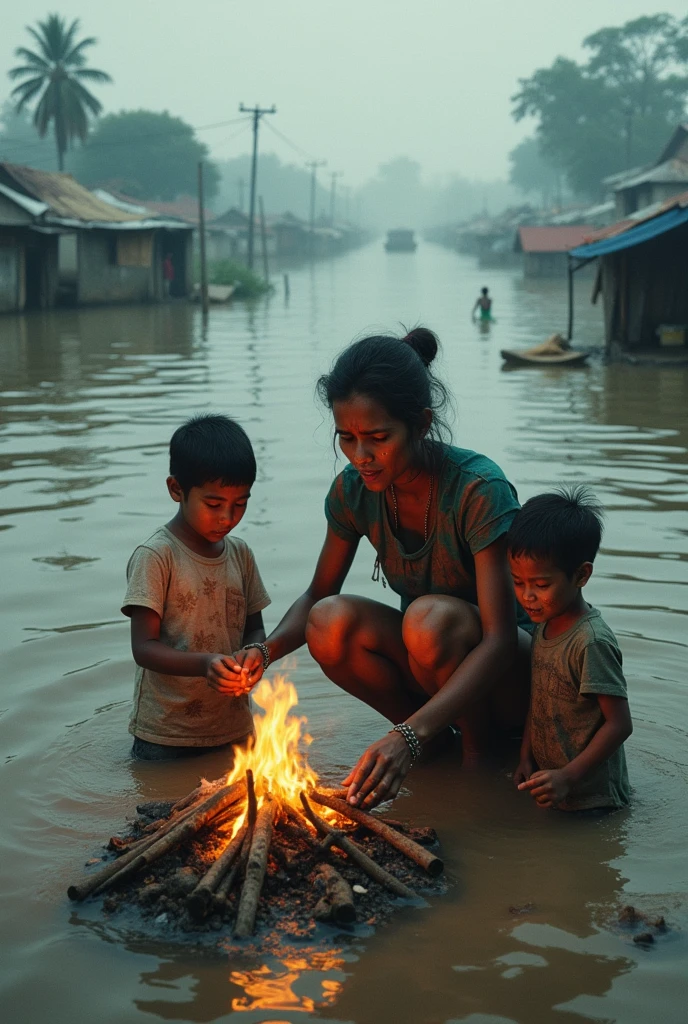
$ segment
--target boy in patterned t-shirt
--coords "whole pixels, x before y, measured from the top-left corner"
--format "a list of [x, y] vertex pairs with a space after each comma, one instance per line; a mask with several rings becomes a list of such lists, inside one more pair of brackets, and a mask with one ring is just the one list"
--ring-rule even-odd
[[263, 671], [242, 666], [248, 649], [258, 647], [266, 659], [265, 636], [261, 612], [270, 602], [250, 548], [243, 540], [228, 536], [243, 518], [256, 474], [255, 456], [247, 435], [239, 425], [225, 416], [205, 415], [193, 418], [175, 431], [170, 444], [170, 475], [167, 479], [168, 493], [179, 506], [176, 516], [135, 550], [127, 566], [127, 589], [122, 610], [131, 620], [132, 653], [137, 664], [134, 703], [128, 730], [135, 736], [132, 755], [149, 761], [194, 754], [248, 738], [253, 729], [248, 693]]
[[583, 488], [535, 496], [517, 513], [507, 535], [510, 566], [517, 598], [537, 627], [533, 635], [530, 708], [522, 743], [520, 763], [513, 777], [519, 790], [528, 791], [540, 806], [571, 810], [623, 807], [629, 803], [629, 785], [623, 742], [633, 732], [621, 655], [615, 636], [596, 609], [585, 603], [581, 591], [590, 578], [601, 537], [601, 509]]

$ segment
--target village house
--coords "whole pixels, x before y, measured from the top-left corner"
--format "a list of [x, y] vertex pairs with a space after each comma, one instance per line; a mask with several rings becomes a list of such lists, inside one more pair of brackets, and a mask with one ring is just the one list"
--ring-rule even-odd
[[604, 183], [614, 194], [616, 218], [620, 220], [654, 205], [659, 204], [688, 188], [688, 124], [681, 124], [677, 128], [657, 160], [653, 165], [617, 174], [605, 179]]
[[557, 226], [547, 225], [545, 226], [522, 226], [518, 228], [514, 244], [514, 252], [523, 254], [523, 271], [525, 277], [553, 278], [566, 276], [568, 269], [568, 251], [580, 244], [594, 231], [593, 225], [567, 225]]
[[594, 233], [585, 244], [571, 249], [571, 262], [569, 307], [572, 311], [573, 271], [598, 261], [598, 271], [592, 301], [603, 295], [605, 340], [608, 350], [686, 358], [688, 352], [688, 190], [667, 200], [657, 209], [653, 207], [642, 217], [623, 221]]
[[42, 171], [0, 162], [0, 312], [53, 307], [59, 300], [76, 304], [157, 301], [164, 297], [163, 262], [170, 253], [175, 272], [172, 293], [180, 296], [189, 294], [191, 287], [191, 229], [185, 222], [126, 211], [104, 201], [69, 175]]

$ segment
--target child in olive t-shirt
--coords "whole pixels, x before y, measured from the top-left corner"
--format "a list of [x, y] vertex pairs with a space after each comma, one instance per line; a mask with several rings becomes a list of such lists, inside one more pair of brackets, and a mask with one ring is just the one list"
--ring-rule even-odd
[[134, 550], [127, 567], [127, 588], [122, 610], [131, 620], [132, 649], [137, 666], [134, 701], [129, 730], [134, 736], [133, 755], [146, 761], [177, 757], [241, 741], [254, 731], [248, 693], [263, 672], [243, 666], [248, 648], [259, 648], [266, 668], [265, 634], [261, 612], [270, 602], [250, 548], [243, 540], [229, 536], [244, 515], [257, 469], [250, 440], [238, 424], [224, 416], [206, 415], [189, 420], [174, 433], [170, 446], [170, 475], [166, 482], [171, 497], [180, 505], [175, 517]]
[[514, 780], [519, 790], [528, 791], [540, 806], [571, 810], [623, 807], [629, 803], [630, 791], [623, 743], [633, 731], [620, 652], [615, 636], [598, 611], [583, 600], [582, 590], [592, 574], [594, 561], [601, 539], [601, 510], [582, 488], [537, 496], [527, 501], [514, 520], [507, 536], [510, 566], [517, 598], [536, 626], [532, 646], [531, 703]]

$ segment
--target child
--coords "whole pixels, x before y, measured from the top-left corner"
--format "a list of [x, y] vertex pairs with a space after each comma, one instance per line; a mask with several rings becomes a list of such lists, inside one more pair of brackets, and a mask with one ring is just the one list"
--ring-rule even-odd
[[482, 287], [480, 296], [477, 298], [472, 311], [472, 318], [475, 319], [476, 310], [479, 311], [481, 321], [490, 321], [492, 318], [492, 299], [489, 295], [488, 287]]
[[615, 636], [597, 611], [583, 599], [582, 590], [592, 574], [594, 561], [601, 539], [601, 508], [582, 487], [567, 491], [543, 494], [529, 500], [516, 515], [507, 536], [510, 566], [517, 598], [536, 626], [533, 638], [531, 703], [521, 748], [520, 762], [513, 778], [519, 790], [527, 790], [540, 806], [564, 809], [618, 808], [629, 803], [629, 785], [623, 744], [632, 731], [622, 659]]
[[[247, 694], [268, 663], [261, 611], [270, 603], [251, 551], [243, 540], [228, 536], [243, 518], [257, 471], [252, 445], [242, 427], [223, 415], [196, 416], [175, 431], [170, 444], [170, 475], [167, 479], [168, 493], [179, 506], [176, 516], [135, 550], [127, 566], [127, 589], [122, 612], [131, 618], [132, 653], [137, 664], [134, 704], [128, 730], [135, 736], [132, 755], [149, 761], [184, 756], [245, 739], [252, 733], [253, 723]], [[263, 655], [263, 665], [243, 668], [244, 647], [256, 647]]]

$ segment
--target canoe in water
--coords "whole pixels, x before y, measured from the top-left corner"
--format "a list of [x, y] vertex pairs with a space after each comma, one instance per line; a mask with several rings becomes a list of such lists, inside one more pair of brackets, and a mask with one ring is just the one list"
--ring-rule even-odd
[[501, 355], [506, 364], [513, 365], [528, 366], [541, 365], [565, 365], [570, 366], [583, 364], [588, 358], [590, 353], [586, 351], [563, 351], [557, 354], [532, 354], [527, 351], [509, 350], [501, 350]]

